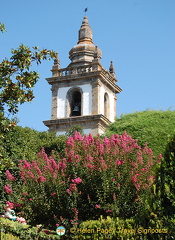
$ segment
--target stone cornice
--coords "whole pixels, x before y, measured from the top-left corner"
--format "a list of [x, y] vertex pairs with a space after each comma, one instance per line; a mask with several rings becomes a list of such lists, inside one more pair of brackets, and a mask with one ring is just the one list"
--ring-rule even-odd
[[68, 124], [72, 125], [74, 123], [76, 124], [85, 122], [85, 123], [97, 121], [102, 123], [102, 124], [107, 126], [112, 122], [102, 114], [98, 114], [96, 115], [92, 115], [82, 116], [74, 117], [62, 118], [51, 120], [43, 121], [43, 122], [47, 127], [51, 127], [52, 126], [61, 124], [62, 125], [70, 125]]

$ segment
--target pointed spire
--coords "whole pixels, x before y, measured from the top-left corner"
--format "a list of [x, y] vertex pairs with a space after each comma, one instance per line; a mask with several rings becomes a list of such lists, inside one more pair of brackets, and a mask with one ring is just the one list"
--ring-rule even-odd
[[100, 49], [94, 45], [94, 44], [92, 40], [92, 31], [89, 25], [87, 16], [84, 16], [81, 27], [80, 26], [79, 35], [78, 44], [72, 48], [69, 52], [69, 57], [71, 61], [70, 65], [71, 64], [82, 65], [91, 63], [94, 59], [95, 62], [99, 62], [102, 55], [102, 53]]
[[92, 31], [89, 25], [87, 16], [84, 16], [84, 19], [83, 19], [81, 27], [79, 31], [79, 39], [78, 44], [86, 43], [91, 44], [93, 44], [92, 39]]
[[114, 75], [115, 73], [114, 66], [113, 65], [113, 61], [110, 62], [109, 72]]
[[58, 52], [56, 52], [56, 58], [54, 60], [54, 65], [60, 65], [60, 61], [58, 56]]

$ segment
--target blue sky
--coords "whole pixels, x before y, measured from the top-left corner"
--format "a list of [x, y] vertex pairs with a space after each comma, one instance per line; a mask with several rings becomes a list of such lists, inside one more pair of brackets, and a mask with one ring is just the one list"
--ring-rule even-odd
[[[175, 13], [175, 0], [64, 0], [15, 0], [0, 0], [0, 9], [1, 7], [0, 21], [6, 25], [7, 32], [0, 35], [0, 61], [11, 56], [10, 52], [12, 48], [16, 48], [22, 43], [30, 47], [36, 46], [53, 50], [58, 51], [62, 68], [66, 67], [70, 62], [68, 53], [71, 48], [77, 44], [78, 36], [78, 31], [81, 25], [84, 14], [83, 10], [88, 7], [87, 15], [93, 32], [93, 42], [103, 51], [101, 62], [104, 68], [108, 70], [111, 59], [113, 61], [115, 68], [118, 85], [124, 90], [117, 97], [117, 118], [124, 114], [131, 113], [148, 109], [162, 110], [175, 109]], [[42, 122], [44, 120], [49, 120], [51, 115], [51, 95], [50, 86], [45, 79], [51, 76], [50, 69], [54, 63], [46, 61], [37, 67], [32, 67], [40, 73], [40, 79], [34, 89], [35, 98], [32, 103], [27, 103], [20, 106], [20, 110], [18, 115], [19, 123], [18, 125], [25, 126], [41, 131], [46, 131], [47, 129]]]

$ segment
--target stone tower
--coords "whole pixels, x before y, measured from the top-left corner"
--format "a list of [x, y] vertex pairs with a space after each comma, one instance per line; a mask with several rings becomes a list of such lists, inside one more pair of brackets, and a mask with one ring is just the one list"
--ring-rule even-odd
[[94, 44], [92, 40], [92, 31], [89, 25], [87, 17], [85, 15], [79, 33], [77, 45], [70, 50], [69, 55], [71, 62], [66, 68], [60, 68], [60, 62], [58, 58], [54, 60], [54, 65], [52, 68], [52, 77], [46, 79], [52, 87], [52, 109], [51, 120], [45, 121], [44, 122], [51, 132], [57, 132], [57, 135], [61, 135], [65, 134], [66, 130], [75, 125], [81, 126], [85, 135], [91, 133], [92, 135], [103, 134], [107, 126], [114, 121], [116, 114], [116, 94], [121, 92], [123, 90], [116, 84], [117, 80], [115, 77], [114, 68], [112, 62], [108, 71], [104, 69], [100, 63], [100, 61], [102, 54], [101, 50], [96, 46]]

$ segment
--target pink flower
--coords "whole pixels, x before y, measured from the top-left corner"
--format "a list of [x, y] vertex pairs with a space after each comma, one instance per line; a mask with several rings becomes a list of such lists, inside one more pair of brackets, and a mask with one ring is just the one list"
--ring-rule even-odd
[[31, 164], [30, 164], [25, 160], [23, 160], [24, 166], [23, 164], [23, 168], [27, 170], [31, 168]]
[[95, 207], [96, 208], [100, 208], [100, 206], [96, 204]]
[[79, 177], [71, 180], [73, 183], [80, 184], [82, 181], [83, 180]]
[[153, 176], [149, 176], [148, 180], [151, 184], [155, 181], [155, 177]]
[[104, 153], [104, 146], [101, 144], [99, 144], [98, 149], [99, 149], [99, 153], [102, 154]]
[[70, 189], [67, 189], [66, 191], [70, 196], [72, 193]]
[[140, 184], [136, 184], [136, 189], [139, 190], [141, 185]]
[[6, 170], [6, 178], [11, 181], [15, 181], [16, 180], [14, 176], [11, 174], [9, 170]]
[[67, 167], [65, 163], [63, 162], [59, 162], [58, 167], [59, 172], [60, 171], [65, 169]]
[[34, 179], [35, 177], [32, 171], [28, 171], [28, 177]]
[[73, 147], [74, 145], [74, 140], [72, 136], [70, 136], [67, 141], [66, 144], [68, 146], [69, 146]]
[[96, 167], [90, 163], [87, 164], [88, 169], [94, 169]]
[[116, 159], [116, 162], [117, 166], [121, 165], [122, 163], [120, 160]]
[[69, 188], [71, 192], [77, 191], [77, 187], [76, 184], [72, 183], [72, 185], [71, 183]]
[[108, 168], [106, 164], [104, 159], [102, 159], [101, 162], [101, 166], [102, 170], [106, 170]]
[[136, 181], [136, 177], [134, 175], [132, 178], [132, 182], [135, 183]]
[[75, 131], [74, 134], [73, 138], [76, 140], [80, 140], [79, 141], [83, 140], [83, 138], [79, 132]]
[[46, 182], [46, 178], [44, 176], [40, 176], [38, 179], [38, 181], [39, 183]]
[[59, 225], [60, 224], [56, 224], [57, 228]]
[[158, 156], [157, 163], [159, 164], [160, 163], [162, 158], [162, 154], [159, 154]]
[[116, 181], [115, 177], [114, 179], [113, 177], [112, 182]]
[[14, 207], [14, 203], [9, 201], [6, 201], [7, 206], [8, 205], [10, 209], [13, 209]]
[[50, 234], [51, 234], [49, 230], [41, 230], [44, 232], [49, 235]]
[[137, 177], [141, 175], [139, 174], [134, 174], [136, 175], [132, 176], [132, 182], [134, 183], [138, 180]]
[[21, 204], [14, 203], [15, 207], [21, 207]]
[[108, 138], [106, 137], [104, 137], [104, 145], [108, 145], [110, 142]]
[[54, 169], [58, 169], [58, 166], [55, 161], [51, 156], [50, 158], [50, 163], [52, 168]]
[[54, 193], [51, 194], [52, 197], [58, 194], [54, 192]]
[[33, 199], [31, 198], [29, 198], [29, 201], [33, 201]]
[[105, 213], [111, 212], [113, 211], [109, 209], [105, 211], [107, 212]]
[[11, 190], [10, 185], [8, 185], [8, 184], [4, 186], [4, 189], [6, 193], [10, 195], [13, 191]]

